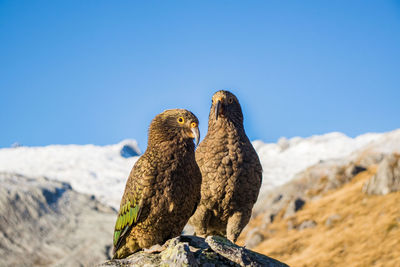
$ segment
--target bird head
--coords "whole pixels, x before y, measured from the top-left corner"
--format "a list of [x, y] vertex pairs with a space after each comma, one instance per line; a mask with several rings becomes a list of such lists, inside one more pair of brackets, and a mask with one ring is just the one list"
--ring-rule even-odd
[[241, 107], [238, 100], [234, 94], [228, 91], [220, 90], [213, 95], [212, 100], [212, 105], [211, 107], [209, 121], [213, 121], [215, 122], [219, 120], [229, 120], [235, 123], [243, 123], [243, 116], [242, 112]]
[[163, 112], [157, 115], [153, 120], [150, 126], [149, 135], [149, 143], [152, 139], [155, 142], [160, 142], [172, 139], [178, 137], [178, 138], [194, 140], [194, 138], [197, 146], [200, 138], [200, 134], [198, 126], [199, 122], [196, 116], [191, 112], [187, 110], [183, 109], [170, 109]]

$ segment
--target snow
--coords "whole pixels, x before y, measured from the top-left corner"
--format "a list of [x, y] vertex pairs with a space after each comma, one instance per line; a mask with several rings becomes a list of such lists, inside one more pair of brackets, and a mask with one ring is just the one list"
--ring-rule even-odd
[[[51, 179], [67, 182], [77, 191], [96, 196], [100, 201], [113, 207], [118, 208], [128, 175], [138, 157], [124, 158], [121, 154], [121, 150], [125, 145], [129, 145], [140, 154], [136, 141], [132, 140], [126, 140], [117, 144], [105, 146], [85, 145], [53, 145], [42, 147], [17, 147], [0, 149], [0, 171], [17, 173], [29, 176], [45, 176]], [[263, 182], [261, 194], [273, 188], [289, 181], [299, 172], [321, 161], [342, 158], [353, 155], [358, 151], [371, 151], [385, 153], [396, 151], [400, 152], [400, 129], [386, 133], [370, 133], [351, 138], [341, 133], [335, 132], [322, 135], [317, 135], [306, 138], [296, 137], [290, 139], [280, 138], [277, 143], [264, 143], [258, 140], [252, 142], [259, 156], [263, 167]]]
[[306, 138], [295, 137], [290, 139], [282, 138], [276, 143], [265, 144], [260, 141], [254, 141], [253, 143], [260, 158], [263, 169], [263, 181], [262, 192], [266, 191], [287, 182], [293, 178], [295, 174], [321, 161], [332, 159], [347, 157], [355, 151], [368, 144], [379, 139], [383, 134], [367, 134], [359, 136], [355, 138], [351, 138], [341, 133], [334, 132], [323, 135], [317, 135]]
[[367, 146], [363, 147], [361, 152], [359, 153], [384, 153], [386, 154], [396, 152], [396, 153], [400, 153], [400, 129], [399, 129], [387, 133], [373, 142], [369, 143]]
[[120, 151], [125, 145], [129, 145], [140, 154], [140, 150], [135, 140], [125, 140], [118, 144], [105, 146], [85, 145], [53, 145], [42, 147], [20, 147], [0, 149], [0, 171], [13, 172], [31, 177], [35, 177], [46, 176], [47, 178], [70, 183], [76, 191], [96, 196], [102, 202], [115, 208], [119, 207], [119, 203], [125, 186], [126, 181], [131, 169], [138, 157], [126, 158], [120, 155]]

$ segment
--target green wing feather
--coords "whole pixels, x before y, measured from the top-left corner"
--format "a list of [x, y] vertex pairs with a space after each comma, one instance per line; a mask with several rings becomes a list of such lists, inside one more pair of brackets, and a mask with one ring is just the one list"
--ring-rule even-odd
[[114, 236], [113, 240], [114, 246], [117, 249], [121, 239], [131, 226], [135, 224], [139, 218], [140, 207], [138, 202], [136, 200], [130, 201], [128, 200], [120, 209], [116, 223], [114, 232]]
[[148, 205], [147, 200], [151, 195], [148, 187], [152, 185], [157, 174], [156, 169], [152, 166], [151, 162], [146, 155], [141, 156], [135, 164], [129, 176], [127, 184], [130, 184], [130, 190], [124, 192], [123, 201], [121, 204], [114, 230], [113, 240], [114, 248], [114, 253], [119, 249], [126, 237], [126, 236], [130, 234], [130, 230], [139, 222], [145, 220], [147, 215], [142, 213], [142, 209], [145, 210], [143, 206]]

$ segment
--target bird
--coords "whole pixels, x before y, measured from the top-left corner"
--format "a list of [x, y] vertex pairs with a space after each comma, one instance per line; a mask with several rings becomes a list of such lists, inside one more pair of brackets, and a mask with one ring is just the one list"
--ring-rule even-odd
[[262, 181], [262, 168], [257, 153], [246, 135], [243, 123], [243, 115], [240, 103], [235, 95], [228, 91], [222, 90], [215, 93], [212, 98], [212, 103], [209, 115], [208, 128], [207, 134], [196, 150], [195, 156], [202, 175], [201, 198], [196, 210], [189, 222], [194, 228], [196, 235], [203, 237], [210, 235], [218, 235], [226, 237], [231, 241], [235, 242], [243, 229], [250, 220], [252, 209], [257, 199]]
[[190, 111], [183, 109], [171, 109], [158, 114], [152, 121], [149, 128], [147, 149], [134, 165], [127, 180], [125, 189], [122, 198], [114, 230], [113, 243], [114, 259], [124, 258], [140, 250], [159, 244], [163, 244], [169, 239], [180, 235], [187, 222], [195, 210], [200, 199], [201, 179], [201, 174], [195, 159], [195, 146], [193, 138], [198, 145], [200, 134], [198, 126], [199, 122], [196, 116]]

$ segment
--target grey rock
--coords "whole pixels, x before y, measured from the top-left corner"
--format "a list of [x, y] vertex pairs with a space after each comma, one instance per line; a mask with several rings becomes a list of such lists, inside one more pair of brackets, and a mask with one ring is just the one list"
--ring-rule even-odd
[[307, 229], [316, 227], [317, 225], [317, 223], [313, 220], [306, 220], [300, 223], [296, 222], [296, 219], [294, 218], [287, 220], [287, 227], [288, 231], [293, 230], [299, 230], [299, 231]]
[[288, 231], [296, 229], [296, 227], [293, 221], [292, 220], [288, 220], [287, 223], [287, 227]]
[[125, 158], [131, 158], [129, 157], [139, 156], [140, 153], [133, 147], [127, 144], [125, 145], [124, 145], [120, 151], [120, 155]]
[[116, 259], [110, 260], [97, 266], [175, 266], [259, 266], [282, 267], [287, 265], [264, 255], [260, 254], [234, 244], [225, 238], [217, 236], [210, 236], [205, 239], [194, 236], [181, 236], [169, 240], [164, 246], [167, 246], [161, 253], [149, 253], [142, 251], [136, 253], [124, 259]]
[[166, 249], [163, 254], [161, 256], [161, 262], [168, 265], [175, 266], [197, 266], [199, 265], [196, 259], [194, 254], [190, 250], [189, 243], [185, 242], [180, 242], [179, 238], [175, 238], [170, 241], [167, 251]]
[[387, 155], [379, 165], [377, 172], [373, 177], [364, 184], [363, 188], [363, 192], [368, 194], [385, 195], [389, 193], [399, 191], [400, 189], [400, 154], [391, 154]]
[[294, 215], [296, 212], [302, 209], [306, 202], [305, 200], [299, 197], [295, 198], [296, 199], [291, 200], [287, 208], [285, 213], [284, 218], [287, 218]]
[[331, 227], [336, 223], [342, 219], [342, 217], [338, 214], [334, 214], [330, 216], [329, 216], [326, 221], [325, 224], [327, 227]]
[[255, 247], [262, 242], [265, 238], [264, 236], [258, 228], [257, 227], [250, 230], [249, 231], [246, 236], [245, 245], [248, 248], [253, 248]]
[[311, 220], [305, 220], [307, 221], [303, 221], [298, 227], [298, 230], [302, 230], [310, 228], [312, 228], [316, 227], [317, 223], [315, 221]]
[[87, 195], [81, 194], [73, 190], [69, 184], [49, 180], [43, 177], [31, 178], [11, 173], [0, 173], [0, 266], [90, 266], [106, 260], [110, 251], [112, 243], [112, 231], [116, 215], [115, 211]]
[[378, 164], [384, 159], [385, 155], [385, 153], [374, 152], [370, 152], [365, 155], [361, 154], [357, 159], [357, 160], [359, 163], [359, 165], [366, 167], [374, 164]]
[[348, 177], [354, 176], [362, 172], [367, 170], [368, 169], [360, 165], [351, 165], [350, 169], [349, 167], [348, 169], [349, 173], [346, 173]]

